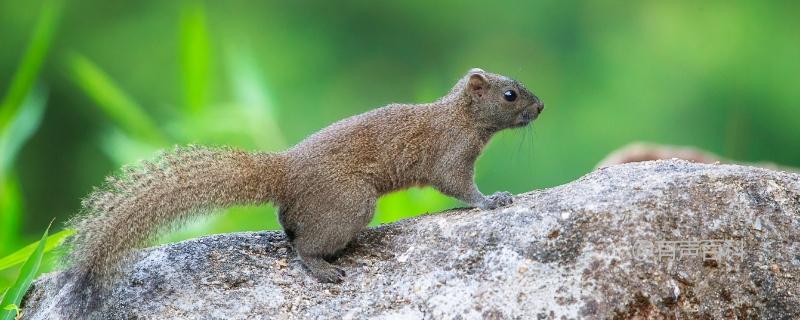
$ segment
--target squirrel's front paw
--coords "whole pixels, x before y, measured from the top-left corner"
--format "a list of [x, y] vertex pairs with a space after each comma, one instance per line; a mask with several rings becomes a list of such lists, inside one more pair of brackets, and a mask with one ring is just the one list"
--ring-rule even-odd
[[490, 196], [486, 197], [484, 203], [480, 207], [481, 209], [490, 210], [510, 205], [513, 201], [511, 193], [507, 192], [496, 192]]

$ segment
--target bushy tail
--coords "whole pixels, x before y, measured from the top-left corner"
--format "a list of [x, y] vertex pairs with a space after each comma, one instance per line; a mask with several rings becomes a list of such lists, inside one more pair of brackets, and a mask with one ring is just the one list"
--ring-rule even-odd
[[145, 162], [140, 166], [125, 169], [121, 175], [108, 178], [104, 186], [97, 189], [84, 200], [82, 213], [70, 222], [70, 227], [76, 229], [77, 233], [70, 241], [71, 253], [66, 257], [71, 268], [66, 271], [65, 284], [68, 294], [62, 309], [83, 314], [96, 308], [104, 292], [121, 268], [130, 250], [150, 239], [160, 231], [188, 218], [213, 209], [242, 204], [255, 204], [275, 200], [284, 185], [285, 165], [282, 155], [267, 153], [251, 153], [230, 149], [213, 149], [191, 146], [166, 153], [154, 161]]

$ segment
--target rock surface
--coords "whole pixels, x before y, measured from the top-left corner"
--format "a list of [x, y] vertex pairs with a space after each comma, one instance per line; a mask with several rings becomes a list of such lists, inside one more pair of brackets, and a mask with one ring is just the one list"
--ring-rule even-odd
[[[140, 251], [101, 311], [103, 319], [211, 319], [330, 318], [487, 319], [634, 318], [727, 318], [800, 319], [800, 175], [733, 165], [710, 165], [671, 160], [628, 164], [601, 169], [563, 186], [518, 195], [512, 206], [491, 211], [462, 209], [414, 218], [362, 232], [354, 246], [335, 263], [348, 273], [343, 284], [320, 284], [304, 274], [282, 232], [239, 233], [210, 236]], [[58, 272], [39, 278], [23, 304], [26, 319], [50, 319], [59, 297]], [[723, 259], [711, 260], [697, 255], [709, 252], [685, 251], [701, 240], [726, 240], [741, 247], [741, 251], [728, 251]], [[673, 260], [663, 258], [656, 262], [645, 248], [656, 241], [678, 241], [684, 252]]]

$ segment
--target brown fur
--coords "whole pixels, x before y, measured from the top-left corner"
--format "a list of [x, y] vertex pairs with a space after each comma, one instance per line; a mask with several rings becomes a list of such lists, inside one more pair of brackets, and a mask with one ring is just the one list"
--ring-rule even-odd
[[[105, 188], [92, 194], [84, 203], [85, 213], [73, 221], [73, 225], [78, 231], [70, 258], [74, 265], [70, 271], [76, 283], [73, 287], [72, 301], [81, 300], [83, 295], [98, 296], [121, 266], [120, 262], [133, 247], [140, 245], [161, 229], [203, 211], [238, 204], [258, 204], [271, 201], [280, 208], [279, 219], [299, 257], [312, 276], [324, 282], [340, 282], [345, 273], [324, 260], [346, 246], [372, 219], [376, 200], [380, 195], [412, 186], [429, 185], [472, 206], [488, 209], [511, 204], [511, 195], [503, 191], [485, 197], [473, 183], [474, 162], [493, 134], [507, 128], [524, 126], [537, 117], [544, 107], [540, 100], [515, 80], [473, 68], [447, 95], [436, 102], [418, 105], [394, 104], [340, 121], [312, 135], [294, 147], [282, 153], [249, 153], [228, 149], [217, 150], [198, 148], [180, 149], [121, 179], [111, 179]], [[519, 97], [513, 102], [505, 101], [502, 93], [513, 89]]]

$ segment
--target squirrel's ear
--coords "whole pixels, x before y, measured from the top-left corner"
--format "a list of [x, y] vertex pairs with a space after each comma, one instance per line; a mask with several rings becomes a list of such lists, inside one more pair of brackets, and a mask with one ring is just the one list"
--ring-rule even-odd
[[475, 68], [475, 69], [470, 70], [469, 77], [467, 83], [466, 89], [468, 94], [474, 98], [479, 98], [483, 96], [488, 90], [488, 86], [489, 84], [483, 70]]

